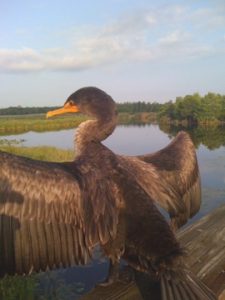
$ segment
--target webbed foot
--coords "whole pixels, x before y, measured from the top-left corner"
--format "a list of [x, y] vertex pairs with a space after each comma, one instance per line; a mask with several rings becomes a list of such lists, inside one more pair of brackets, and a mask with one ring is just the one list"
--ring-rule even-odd
[[109, 268], [108, 275], [106, 279], [102, 282], [98, 284], [98, 286], [102, 286], [104, 287], [108, 286], [112, 284], [116, 281], [118, 281], [119, 277], [119, 262], [117, 262], [113, 264], [111, 260], [110, 259]]

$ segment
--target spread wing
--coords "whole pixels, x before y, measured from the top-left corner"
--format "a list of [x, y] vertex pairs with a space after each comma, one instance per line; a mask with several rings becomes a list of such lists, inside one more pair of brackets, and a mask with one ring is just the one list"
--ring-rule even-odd
[[52, 269], [77, 265], [80, 264], [84, 264], [88, 262], [91, 254], [85, 240], [82, 230], [71, 224], [52, 222], [40, 222], [36, 219], [30, 220], [25, 219], [20, 221], [14, 217], [1, 214], [0, 217], [0, 252], [0, 277], [1, 277], [7, 274], [11, 275], [18, 274], [28, 274], [32, 272], [46, 271], [48, 269]]
[[[39, 243], [42, 239], [46, 239], [46, 243], [51, 244], [51, 238], [54, 238], [54, 231], [52, 228], [52, 234], [42, 235], [40, 230], [44, 226], [54, 226], [59, 232], [64, 224], [65, 228], [69, 226], [70, 235], [73, 236], [74, 258], [75, 263], [86, 263], [91, 254], [92, 248], [97, 244], [103, 245], [110, 239], [115, 237], [117, 228], [119, 210], [117, 200], [117, 186], [104, 174], [92, 169], [86, 161], [61, 164], [37, 161], [17, 156], [2, 152], [0, 152], [0, 231], [2, 244], [1, 242], [0, 261], [10, 260], [10, 253], [15, 252], [11, 247], [15, 243], [9, 240], [3, 240], [8, 235], [12, 239], [16, 239], [20, 233], [20, 227], [24, 226], [27, 233], [27, 238], [26, 242], [21, 242], [21, 249], [25, 249], [29, 240], [33, 235], [32, 231], [39, 230], [37, 241], [32, 245], [42, 251], [45, 247], [40, 247]], [[28, 261], [24, 262], [16, 269], [20, 273], [27, 272], [29, 268], [38, 271], [52, 266], [50, 256], [46, 260], [44, 264], [37, 263], [38, 259], [38, 255], [30, 255]], [[56, 264], [63, 263], [63, 257], [59, 255]], [[33, 222], [31, 226], [26, 226], [26, 222]], [[60, 235], [56, 235], [55, 239], [60, 239]]]
[[180, 132], [168, 146], [152, 154], [133, 157], [121, 157], [122, 163], [127, 165], [130, 171], [136, 178], [139, 183], [150, 196], [156, 202], [167, 211], [172, 219], [172, 225], [176, 228], [181, 226], [186, 223], [188, 219], [199, 211], [201, 200], [201, 192], [199, 170], [196, 155], [195, 148], [188, 134], [184, 132]]

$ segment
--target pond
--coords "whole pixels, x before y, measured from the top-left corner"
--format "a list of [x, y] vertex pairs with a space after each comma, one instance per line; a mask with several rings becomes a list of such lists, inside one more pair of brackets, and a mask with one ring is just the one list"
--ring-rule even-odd
[[[197, 156], [200, 170], [202, 185], [202, 205], [200, 211], [189, 223], [195, 221], [225, 201], [225, 129], [216, 127], [214, 128], [196, 128], [188, 130], [196, 146]], [[89, 266], [63, 269], [38, 275], [34, 279], [36, 283], [33, 288], [34, 299], [79, 299], [99, 282], [103, 280], [107, 274], [108, 262], [104, 259], [93, 261]], [[104, 141], [105, 145], [118, 154], [135, 155], [143, 154], [156, 151], [167, 145], [179, 129], [175, 127], [173, 128], [166, 126], [151, 125], [139, 126], [118, 126], [115, 131], [108, 139]], [[27, 146], [53, 146], [66, 149], [74, 149], [74, 129], [53, 132], [44, 132], [40, 133], [32, 132], [17, 135], [3, 136], [9, 140], [23, 140], [22, 145]]]

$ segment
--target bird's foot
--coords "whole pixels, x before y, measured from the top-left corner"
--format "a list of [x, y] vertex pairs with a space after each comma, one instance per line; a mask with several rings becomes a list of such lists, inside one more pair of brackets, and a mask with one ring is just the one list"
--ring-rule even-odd
[[115, 282], [119, 282], [124, 284], [128, 284], [133, 281], [135, 280], [135, 274], [132, 268], [128, 266], [126, 266], [120, 271], [115, 271], [114, 269], [112, 273], [111, 271], [109, 275], [106, 279], [106, 280], [98, 284], [98, 286], [105, 287], [112, 285]]
[[107, 287], [111, 285], [116, 281], [119, 279], [109, 278], [107, 277], [105, 281], [102, 282], [97, 284], [97, 286], [103, 287]]
[[108, 286], [112, 284], [116, 281], [118, 281], [119, 277], [119, 263], [117, 262], [113, 264], [110, 260], [108, 275], [105, 281], [102, 282], [98, 284], [98, 286], [102, 286], [104, 287]]

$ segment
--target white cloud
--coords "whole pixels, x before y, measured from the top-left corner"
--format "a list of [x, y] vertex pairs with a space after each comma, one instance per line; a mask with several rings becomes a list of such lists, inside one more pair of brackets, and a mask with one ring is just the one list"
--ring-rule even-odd
[[0, 68], [4, 70], [25, 71], [37, 70], [41, 70], [44, 66], [43, 65], [43, 61], [41, 56], [38, 52], [33, 49], [28, 48], [25, 48], [17, 50], [11, 49], [0, 49]]
[[[211, 15], [211, 23], [217, 23], [217, 26], [223, 22], [223, 16], [217, 11], [213, 11], [208, 8], [194, 11], [190, 11], [186, 6], [168, 6], [160, 10], [156, 10], [136, 11], [135, 13], [122, 16], [113, 22], [97, 27], [82, 27], [72, 31], [74, 35], [67, 38], [72, 41], [68, 49], [58, 48], [51, 48], [39, 50], [29, 48], [15, 49], [0, 49], [0, 71], [6, 71], [13, 72], [17, 71], [24, 72], [48, 70], [71, 70], [76, 71], [84, 69], [91, 68], [104, 64], [116, 63], [123, 61], [138, 61], [136, 60], [148, 61], [162, 59], [174, 59], [179, 58], [186, 59], [191, 57], [195, 57], [209, 55], [217, 51], [216, 45], [210, 45], [209, 43], [199, 41], [198, 37], [202, 32], [192, 32], [186, 28], [186, 24], [187, 20], [191, 21], [195, 27], [200, 23], [205, 25]], [[214, 17], [221, 16], [216, 22]]]
[[133, 57], [138, 57], [137, 52], [140, 52], [143, 57], [143, 40], [145, 36], [145, 31], [154, 24], [153, 16], [150, 19], [150, 14], [134, 14], [118, 20], [117, 21], [100, 28], [90, 28], [89, 32], [86, 27], [83, 35], [79, 34], [74, 40], [71, 48], [66, 51], [63, 49], [45, 49], [41, 51], [38, 51], [34, 49], [23, 48], [18, 50], [8, 49], [4, 49], [0, 50], [0, 69], [6, 71], [30, 71], [53, 70], [79, 70], [88, 68], [107, 63], [114, 63], [123, 60], [131, 59]]
[[156, 19], [153, 15], [149, 14], [147, 14], [145, 18], [146, 22], [151, 25], [156, 24], [157, 23]]
[[211, 7], [206, 7], [200, 8], [195, 11], [189, 16], [189, 20], [195, 24], [195, 26], [206, 30], [213, 30], [224, 27], [225, 25], [225, 6], [219, 5], [214, 5]]
[[163, 45], [170, 45], [178, 43], [184, 40], [184, 37], [188, 35], [184, 33], [183, 33], [180, 31], [176, 30], [176, 31], [171, 32], [166, 35], [167, 36], [162, 37], [159, 39], [159, 43]]

